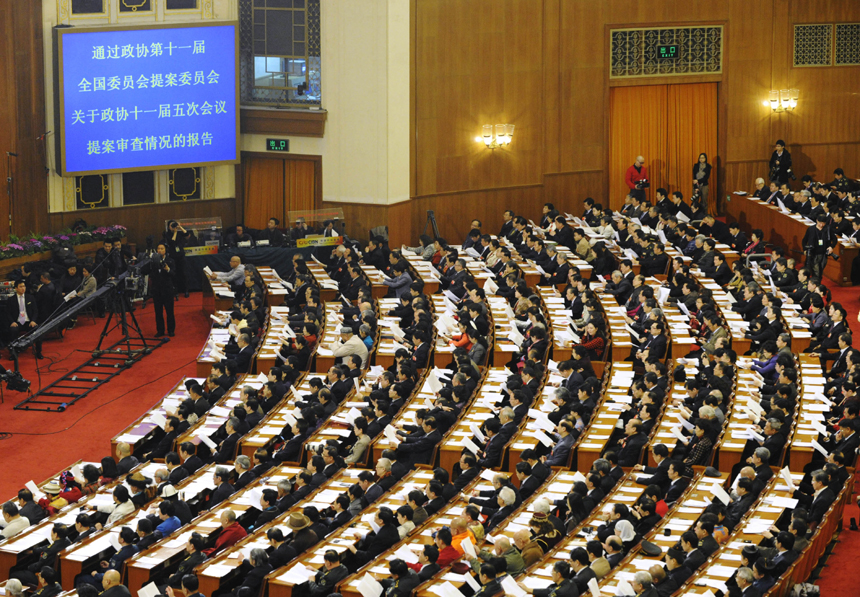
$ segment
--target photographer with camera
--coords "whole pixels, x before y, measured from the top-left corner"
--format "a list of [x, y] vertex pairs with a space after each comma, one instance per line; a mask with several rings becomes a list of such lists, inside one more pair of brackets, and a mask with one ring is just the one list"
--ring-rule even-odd
[[156, 248], [156, 252], [153, 256], [144, 273], [149, 274], [150, 290], [153, 298], [157, 331], [155, 336], [164, 336], [165, 327], [163, 309], [167, 314], [167, 335], [173, 337], [175, 332], [174, 303], [174, 290], [175, 262], [167, 253], [167, 244], [161, 241]]
[[772, 155], [769, 162], [770, 173], [769, 177], [770, 181], [775, 182], [779, 185], [788, 182], [789, 178], [796, 181], [796, 177], [792, 170], [792, 161], [790, 153], [785, 148], [785, 142], [781, 139], [775, 143], [775, 150]]
[[175, 290], [177, 294], [183, 293], [187, 299], [189, 295], [187, 288], [185, 273], [185, 257], [184, 248], [188, 239], [191, 235], [175, 220], [171, 220], [168, 224], [168, 230], [163, 235], [165, 244], [168, 249], [168, 253], [175, 263]]
[[647, 169], [644, 164], [644, 157], [638, 156], [634, 164], [627, 169], [625, 181], [630, 190], [630, 195], [638, 197], [642, 201], [646, 200], [645, 190], [650, 186]]

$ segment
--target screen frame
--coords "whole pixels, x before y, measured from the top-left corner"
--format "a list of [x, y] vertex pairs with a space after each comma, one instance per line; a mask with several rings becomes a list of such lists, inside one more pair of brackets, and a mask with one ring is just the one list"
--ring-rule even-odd
[[[178, 168], [230, 165], [238, 165], [241, 161], [241, 139], [239, 110], [241, 109], [240, 96], [240, 59], [239, 52], [240, 34], [238, 21], [216, 21], [214, 22], [187, 22], [164, 24], [144, 24], [124, 26], [92, 27], [80, 27], [58, 26], [53, 28], [54, 108], [55, 131], [59, 133], [55, 143], [57, 174], [63, 177], [75, 177], [96, 174], [119, 174], [127, 172], [139, 172], [168, 170]], [[63, 60], [63, 39], [66, 35], [136, 30], [158, 30], [184, 28], [210, 28], [225, 26], [234, 26], [235, 69], [236, 143], [236, 158], [232, 160], [157, 165], [133, 168], [94, 170], [68, 171], [66, 165], [65, 134], [65, 110]]]

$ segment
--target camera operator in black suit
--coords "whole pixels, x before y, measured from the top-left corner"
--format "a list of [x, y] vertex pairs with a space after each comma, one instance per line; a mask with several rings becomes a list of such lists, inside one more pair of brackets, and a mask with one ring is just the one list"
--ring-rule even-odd
[[165, 242], [159, 242], [156, 251], [146, 269], [150, 277], [150, 290], [154, 302], [157, 336], [163, 336], [165, 331], [163, 310], [167, 312], [167, 334], [172, 337], [175, 332], [174, 304], [174, 290], [175, 262], [167, 253], [167, 246]]
[[163, 236], [169, 255], [173, 260], [175, 264], [175, 290], [177, 294], [183, 293], [187, 299], [189, 295], [187, 288], [185, 273], [185, 257], [184, 248], [188, 239], [191, 235], [176, 220], [171, 220], [168, 224], [168, 230], [164, 232]]

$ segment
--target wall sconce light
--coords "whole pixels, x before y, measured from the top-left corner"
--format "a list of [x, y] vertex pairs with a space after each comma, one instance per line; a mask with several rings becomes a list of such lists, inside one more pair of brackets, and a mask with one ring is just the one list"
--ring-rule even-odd
[[515, 127], [513, 124], [496, 124], [495, 127], [492, 125], [482, 125], [482, 136], [475, 139], [478, 142], [483, 142], [485, 146], [491, 149], [501, 148], [511, 143]]
[[769, 93], [769, 100], [763, 103], [769, 105], [773, 112], [778, 113], [792, 111], [797, 106], [799, 97], [799, 89], [784, 89], [780, 90], [771, 90]]

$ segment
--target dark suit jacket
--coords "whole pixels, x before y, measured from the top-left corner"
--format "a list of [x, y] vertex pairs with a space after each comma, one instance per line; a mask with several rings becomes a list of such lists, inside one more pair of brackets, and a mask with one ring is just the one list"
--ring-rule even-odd
[[440, 432], [434, 429], [433, 432], [421, 437], [418, 441], [409, 443], [405, 442], [400, 443], [396, 450], [397, 459], [411, 470], [417, 464], [428, 464], [434, 448], [442, 439]]
[[207, 505], [210, 509], [219, 504], [235, 492], [235, 488], [228, 483], [222, 483], [211, 493]]
[[690, 480], [685, 477], [681, 477], [670, 486], [664, 499], [666, 503], [671, 505], [678, 500], [687, 488], [689, 486]]
[[[7, 298], [6, 309], [7, 320], [6, 325], [8, 326], [18, 321], [19, 313], [19, 306], [17, 294]], [[39, 313], [35, 298], [28, 292], [24, 293], [25, 308], [29, 321], [38, 322]]]
[[252, 345], [246, 346], [236, 354], [234, 358], [236, 361], [237, 367], [236, 369], [238, 373], [248, 373], [250, 368], [251, 361], [254, 351]]
[[124, 475], [139, 464], [138, 459], [133, 456], [127, 456], [118, 462], [117, 467], [118, 471], [120, 475]]
[[688, 553], [684, 565], [695, 572], [699, 567], [707, 561], [707, 557], [701, 550], [697, 548]]
[[638, 463], [641, 457], [641, 453], [643, 448], [647, 442], [647, 436], [640, 432], [629, 437], [618, 455], [618, 462], [621, 467], [631, 467]]
[[179, 466], [170, 471], [168, 479], [169, 483], [174, 486], [178, 485], [182, 481], [190, 475], [184, 466]]
[[183, 464], [183, 468], [187, 470], [189, 475], [194, 473], [203, 466], [203, 462], [201, 458], [195, 455], [191, 455]]
[[213, 456], [214, 461], [220, 463], [225, 463], [234, 458], [236, 450], [237, 443], [240, 437], [238, 433], [234, 433], [223, 440], [218, 451]]
[[483, 468], [494, 468], [500, 464], [503, 450], [507, 441], [501, 434], [497, 434], [488, 440], [487, 444], [484, 450], [485, 456], [478, 460], [477, 466]]
[[273, 571], [273, 567], [268, 563], [264, 565], [255, 567], [245, 575], [242, 583], [239, 588], [240, 589], [244, 587], [251, 590], [250, 597], [258, 597], [264, 580], [267, 574]]
[[586, 566], [575, 575], [573, 579], [579, 589], [581, 595], [589, 592], [588, 583], [592, 578], [596, 579], [596, 574], [590, 566]]

